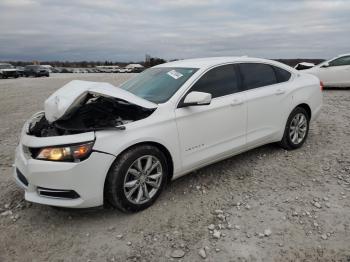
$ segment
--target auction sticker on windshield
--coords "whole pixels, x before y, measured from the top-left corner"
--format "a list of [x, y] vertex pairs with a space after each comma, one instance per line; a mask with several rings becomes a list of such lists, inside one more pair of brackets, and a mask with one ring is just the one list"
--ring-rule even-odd
[[175, 79], [178, 79], [182, 77], [184, 75], [180, 73], [175, 70], [172, 70], [167, 73], [167, 74]]

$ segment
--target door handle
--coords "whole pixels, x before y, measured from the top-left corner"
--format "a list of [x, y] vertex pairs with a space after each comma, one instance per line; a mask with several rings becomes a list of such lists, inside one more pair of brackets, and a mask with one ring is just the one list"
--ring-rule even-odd
[[242, 104], [245, 102], [241, 99], [235, 99], [231, 102], [231, 106], [237, 106]]
[[285, 93], [286, 91], [283, 89], [277, 89], [275, 93], [276, 95], [280, 95]]

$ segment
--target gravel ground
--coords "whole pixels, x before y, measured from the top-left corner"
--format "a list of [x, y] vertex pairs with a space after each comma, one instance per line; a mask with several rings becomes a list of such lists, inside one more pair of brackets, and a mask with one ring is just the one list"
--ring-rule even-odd
[[350, 260], [350, 90], [328, 90], [324, 92], [324, 109], [318, 120], [312, 124], [308, 140], [301, 149], [289, 152], [272, 145], [264, 146], [207, 167], [174, 181], [151, 208], [136, 214], [124, 214], [117, 211], [100, 208], [81, 210], [60, 209], [29, 203], [23, 200], [23, 193], [14, 183], [11, 176], [14, 150], [17, 143], [20, 130], [25, 120], [43, 107], [43, 101], [55, 90], [72, 79], [82, 79], [108, 82], [117, 84], [129, 78], [130, 74], [54, 74], [49, 78], [28, 78], [0, 80], [0, 143], [0, 261], [346, 261]]

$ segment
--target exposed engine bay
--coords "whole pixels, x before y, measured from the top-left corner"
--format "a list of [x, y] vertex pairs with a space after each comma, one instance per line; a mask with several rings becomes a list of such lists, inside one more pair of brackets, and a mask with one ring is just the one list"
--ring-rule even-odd
[[93, 94], [88, 94], [84, 97], [84, 101], [77, 108], [55, 121], [49, 122], [45, 116], [44, 112], [33, 117], [27, 128], [27, 134], [39, 137], [45, 137], [67, 135], [100, 130], [111, 130], [109, 129], [121, 130], [125, 129], [125, 124], [146, 118], [154, 112], [156, 108], [145, 108], [128, 102], [119, 98], [104, 96]]

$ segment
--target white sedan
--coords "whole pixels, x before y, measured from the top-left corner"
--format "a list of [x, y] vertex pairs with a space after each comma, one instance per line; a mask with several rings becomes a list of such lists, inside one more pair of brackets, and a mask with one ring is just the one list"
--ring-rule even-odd
[[323, 82], [324, 86], [329, 87], [350, 87], [350, 54], [344, 54], [346, 55], [341, 55], [330, 60], [321, 63], [309, 69], [304, 70], [303, 72], [312, 74], [316, 76]]
[[177, 61], [156, 66], [145, 71], [118, 87], [106, 83], [73, 81], [58, 90], [45, 101], [45, 111], [36, 114], [24, 125], [19, 145], [16, 150], [14, 176], [19, 185], [25, 189], [25, 200], [55, 206], [84, 208], [108, 204], [125, 211], [137, 211], [147, 208], [157, 199], [167, 182], [202, 167], [256, 147], [269, 143], [277, 142], [286, 149], [300, 148], [307, 138], [310, 122], [319, 115], [322, 104], [322, 94], [319, 80], [315, 77], [274, 61], [243, 57], [220, 57]]

